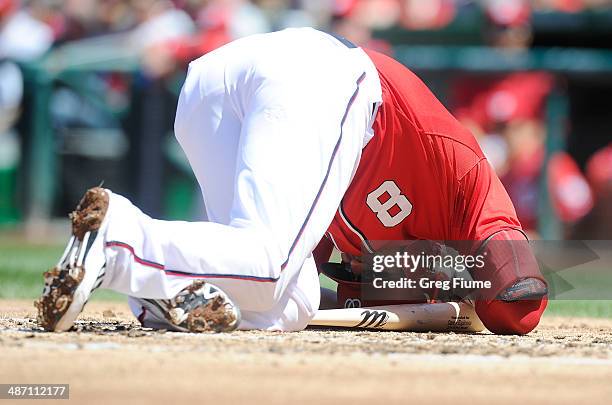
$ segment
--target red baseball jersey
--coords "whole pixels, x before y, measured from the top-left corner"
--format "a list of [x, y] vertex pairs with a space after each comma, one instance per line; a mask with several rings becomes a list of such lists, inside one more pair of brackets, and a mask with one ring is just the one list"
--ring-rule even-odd
[[359, 166], [328, 231], [337, 248], [345, 253], [360, 255], [362, 243], [370, 246], [372, 241], [421, 239], [436, 240], [484, 240], [496, 231], [509, 228], [521, 229], [513, 206], [503, 186], [484, 156], [473, 135], [456, 120], [436, 98], [419, 78], [397, 61], [373, 51], [366, 51], [378, 70], [382, 87], [382, 104], [378, 110], [374, 126], [374, 136], [364, 149]]

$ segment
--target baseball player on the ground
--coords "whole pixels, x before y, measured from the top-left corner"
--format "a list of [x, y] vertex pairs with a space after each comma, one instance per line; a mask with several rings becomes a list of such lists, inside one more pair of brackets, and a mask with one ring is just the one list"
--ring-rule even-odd
[[127, 294], [133, 312], [144, 326], [187, 331], [250, 329], [294, 331], [304, 329], [320, 306], [320, 286], [313, 251], [321, 243], [316, 256], [327, 261], [333, 242], [340, 251], [355, 258], [368, 240], [428, 239], [433, 240], [474, 240], [488, 255], [488, 274], [471, 274], [475, 279], [490, 279], [496, 298], [476, 302], [476, 311], [489, 330], [498, 333], [527, 333], [536, 326], [546, 305], [546, 287], [530, 249], [499, 254], [490, 242], [494, 240], [525, 240], [510, 200], [473, 138], [447, 111], [414, 74], [390, 58], [357, 47], [343, 39], [308, 27], [254, 36], [235, 41], [192, 62], [179, 101], [175, 124], [176, 136], [186, 154], [202, 190], [210, 222], [161, 221], [148, 217], [124, 197], [102, 188], [90, 189], [72, 215], [73, 235], [57, 267], [46, 273], [45, 293], [37, 303], [40, 324], [47, 330], [64, 331], [70, 328], [94, 289], [101, 287]]

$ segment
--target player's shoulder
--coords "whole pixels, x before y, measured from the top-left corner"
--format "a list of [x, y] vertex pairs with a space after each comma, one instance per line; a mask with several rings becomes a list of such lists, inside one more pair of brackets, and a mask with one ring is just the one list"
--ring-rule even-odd
[[482, 161], [486, 159], [475, 138], [469, 131], [461, 126], [458, 126], [452, 133], [444, 132], [424, 132], [423, 136], [427, 137], [430, 144], [435, 148], [437, 153], [449, 167], [458, 181], [462, 179]]
[[383, 106], [381, 110], [385, 116], [379, 118], [385, 121], [385, 130], [390, 132], [401, 131], [405, 132], [407, 128], [412, 128], [420, 139], [423, 146], [431, 151], [438, 165], [446, 165], [459, 180], [480, 162], [485, 159], [484, 155], [473, 134], [456, 119], [434, 95], [420, 78], [399, 62], [390, 57], [371, 50], [365, 49], [378, 71], [380, 77], [383, 96]]

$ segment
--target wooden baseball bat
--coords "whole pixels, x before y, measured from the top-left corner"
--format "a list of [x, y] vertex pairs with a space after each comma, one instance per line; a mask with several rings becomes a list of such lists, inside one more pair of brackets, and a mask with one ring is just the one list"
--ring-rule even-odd
[[446, 303], [412, 304], [393, 305], [372, 307], [319, 310], [308, 326], [320, 326], [401, 331], [422, 332], [479, 332], [485, 329], [471, 304], [463, 302], [450, 302]]

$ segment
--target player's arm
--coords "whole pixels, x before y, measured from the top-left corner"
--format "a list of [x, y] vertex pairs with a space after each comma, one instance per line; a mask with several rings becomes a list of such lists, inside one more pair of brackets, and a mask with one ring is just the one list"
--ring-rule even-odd
[[484, 256], [485, 265], [472, 271], [472, 277], [476, 280], [491, 282], [491, 288], [477, 292], [476, 311], [487, 328], [496, 333], [525, 334], [536, 327], [547, 304], [547, 286], [526, 236], [522, 230], [511, 201], [501, 182], [487, 161], [483, 159], [461, 179], [457, 196], [458, 211], [455, 217], [463, 219], [459, 227], [462, 231], [456, 238], [474, 242], [470, 253]]
[[328, 262], [330, 258], [333, 251], [334, 246], [332, 242], [328, 236], [324, 236], [316, 247], [313, 252], [313, 257], [319, 273], [321, 272], [321, 264]]

